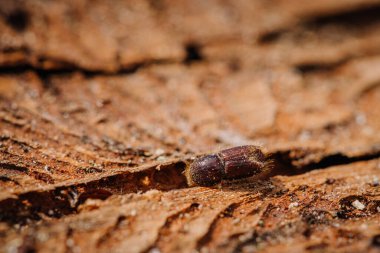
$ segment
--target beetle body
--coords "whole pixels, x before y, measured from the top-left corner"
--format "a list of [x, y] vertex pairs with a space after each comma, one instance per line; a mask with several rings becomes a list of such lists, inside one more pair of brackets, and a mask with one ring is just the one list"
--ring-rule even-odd
[[217, 153], [205, 155], [198, 158], [186, 169], [186, 175], [189, 185], [211, 186], [219, 183], [223, 180], [239, 179], [240, 178], [249, 177], [260, 173], [265, 169], [266, 161], [266, 156], [259, 147], [250, 145], [245, 146], [239, 146], [224, 150]]

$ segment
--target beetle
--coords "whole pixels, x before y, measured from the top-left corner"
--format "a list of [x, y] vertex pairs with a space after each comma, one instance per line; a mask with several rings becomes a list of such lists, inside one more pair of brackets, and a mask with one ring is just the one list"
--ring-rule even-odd
[[258, 146], [248, 145], [243, 146], [239, 146], [219, 151], [219, 152], [201, 156], [197, 158], [189, 165], [187, 165], [185, 172], [187, 180], [189, 185], [210, 186], [220, 183], [223, 180], [230, 180], [248, 177], [259, 174], [265, 171], [268, 164], [268, 157]]

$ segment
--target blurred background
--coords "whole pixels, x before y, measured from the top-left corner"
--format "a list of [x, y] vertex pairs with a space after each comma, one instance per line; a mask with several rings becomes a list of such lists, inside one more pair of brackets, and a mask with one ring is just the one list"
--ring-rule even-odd
[[[67, 140], [66, 134], [78, 137], [84, 150], [98, 151], [98, 159], [117, 156], [135, 166], [155, 159], [163, 155], [162, 160], [236, 145], [257, 144], [276, 150], [293, 147], [313, 149], [321, 152], [340, 153], [350, 156], [376, 153], [379, 149], [380, 107], [380, 56], [380, 2], [371, 0], [317, 1], [313, 2], [297, 0], [217, 1], [100, 1], [0, 1], [0, 95], [4, 117], [19, 121], [24, 118], [31, 128], [43, 129], [43, 134], [55, 140]], [[81, 150], [71, 158], [86, 162]], [[57, 148], [47, 142], [49, 153], [57, 153]], [[2, 128], [3, 135], [12, 135], [15, 130]], [[24, 116], [11, 115], [23, 110]], [[96, 144], [97, 148], [91, 147], [88, 143]], [[68, 155], [61, 151], [61, 158]]]
[[28, 109], [46, 115], [66, 128], [90, 135], [90, 128], [128, 145], [163, 149], [167, 147], [190, 151], [207, 150], [216, 146], [235, 145], [254, 142], [264, 145], [298, 142], [327, 146], [369, 146], [379, 141], [379, 124], [380, 38], [380, 2], [371, 0], [318, 1], [312, 2], [299, 0], [243, 1], [153, 1], [35, 1], [0, 1], [0, 64], [2, 73], [20, 73], [11, 79], [16, 83], [10, 86], [6, 81], [1, 82], [2, 96], [15, 103], [27, 103]]

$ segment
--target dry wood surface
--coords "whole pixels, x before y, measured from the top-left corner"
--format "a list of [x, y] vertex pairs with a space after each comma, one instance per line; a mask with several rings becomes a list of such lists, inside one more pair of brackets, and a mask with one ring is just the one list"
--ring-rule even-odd
[[[380, 0], [253, 0], [149, 0], [101, 1], [79, 0], [49, 1], [40, 0], [0, 1], [0, 252], [139, 252], [143, 253], [196, 252], [380, 252]], [[245, 144], [261, 145], [272, 157], [270, 177], [225, 181], [214, 187], [187, 186], [184, 168], [198, 155]]]

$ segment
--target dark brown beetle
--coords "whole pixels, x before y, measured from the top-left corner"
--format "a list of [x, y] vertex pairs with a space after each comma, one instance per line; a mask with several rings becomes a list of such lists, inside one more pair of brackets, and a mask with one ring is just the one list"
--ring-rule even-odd
[[266, 156], [259, 147], [250, 145], [245, 146], [239, 146], [224, 150], [217, 153], [205, 155], [195, 159], [193, 163], [186, 167], [186, 175], [189, 186], [190, 185], [211, 186], [219, 183], [224, 179], [228, 180], [249, 177], [260, 173], [264, 171], [268, 160]]

